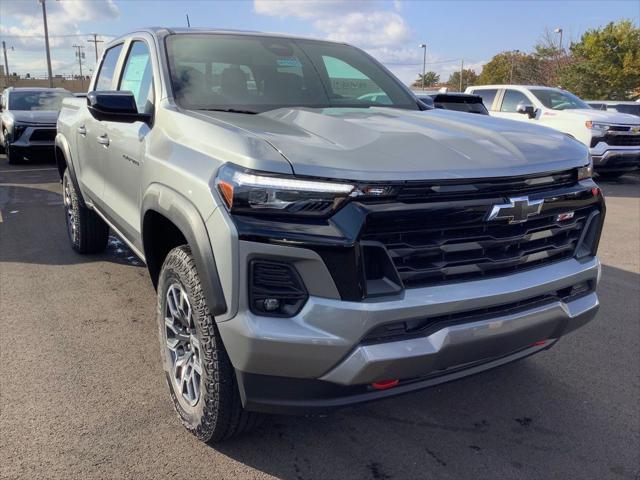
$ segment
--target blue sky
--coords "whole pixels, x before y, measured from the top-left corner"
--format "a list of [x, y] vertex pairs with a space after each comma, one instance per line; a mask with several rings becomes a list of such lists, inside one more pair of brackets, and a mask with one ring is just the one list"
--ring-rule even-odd
[[[107, 39], [145, 25], [186, 26], [186, 13], [190, 18], [192, 26], [243, 29], [281, 32], [346, 41], [367, 50], [384, 63], [405, 82], [413, 80], [422, 69], [422, 54], [417, 44], [427, 42], [427, 69], [437, 71], [445, 82], [451, 72], [459, 68], [460, 58], [479, 73], [482, 65], [498, 52], [508, 50], [530, 51], [547, 29], [563, 28], [565, 46], [572, 40], [577, 40], [585, 30], [627, 17], [640, 25], [640, 0], [582, 1], [481, 1], [380, 0], [376, 1], [342, 0], [241, 0], [230, 1], [94, 0], [47, 0], [54, 73], [77, 73], [78, 65], [74, 58], [73, 44], [87, 45], [85, 71], [94, 68], [93, 46], [87, 42], [87, 34], [95, 32]], [[14, 49], [8, 52], [11, 71], [41, 75], [46, 72], [41, 10], [36, 0], [1, 0], [0, 5], [0, 38]]]

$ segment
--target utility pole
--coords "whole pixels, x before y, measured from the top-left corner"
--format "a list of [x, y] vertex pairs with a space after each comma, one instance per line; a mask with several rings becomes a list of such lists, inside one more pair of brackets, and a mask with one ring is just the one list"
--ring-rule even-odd
[[464, 65], [464, 61], [465, 60], [461, 59], [460, 76], [460, 87], [459, 89], [461, 93], [463, 90], [463, 79]]
[[514, 65], [516, 58], [516, 57], [520, 52], [519, 50], [515, 50], [512, 52], [511, 59], [510, 78], [509, 83], [512, 84], [513, 84], [513, 77]]
[[81, 84], [82, 88], [84, 88], [84, 80], [82, 70], [82, 61], [85, 56], [83, 49], [86, 48], [82, 45], [75, 45], [74, 43], [73, 47], [76, 48], [76, 55], [78, 59]]
[[98, 53], [97, 44], [103, 42], [103, 40], [99, 40], [97, 39], [97, 35], [98, 34], [94, 33], [91, 35], [93, 36], [93, 40], [87, 40], [87, 42], [95, 44], [94, 45], [95, 52], [95, 56], [96, 66], [98, 62]]
[[186, 14], [186, 19], [188, 28], [191, 28], [189, 16], [190, 15]]
[[5, 41], [2, 41], [2, 45], [4, 56], [5, 78], [9, 76], [9, 72], [7, 56], [7, 52], [6, 45]]
[[47, 63], [49, 86], [51, 89], [53, 86], [53, 82], [51, 62], [49, 41], [48, 32], [47, 18], [46, 13], [46, 0], [39, 0], [42, 6], [43, 20], [44, 24], [45, 42]]
[[424, 92], [425, 86], [426, 64], [426, 47], [427, 47], [426, 43], [424, 44], [420, 44], [419, 47], [423, 49], [423, 59], [422, 80], [422, 89]]

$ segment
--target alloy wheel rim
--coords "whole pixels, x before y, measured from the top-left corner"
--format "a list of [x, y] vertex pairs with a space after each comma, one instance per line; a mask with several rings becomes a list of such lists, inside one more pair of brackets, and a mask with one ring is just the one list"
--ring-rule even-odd
[[165, 316], [165, 343], [167, 356], [171, 367], [171, 376], [176, 392], [182, 400], [192, 407], [198, 403], [200, 396], [202, 371], [201, 352], [200, 343], [196, 336], [196, 331], [191, 308], [187, 295], [183, 287], [178, 283], [174, 283], [169, 286], [166, 295]]
[[76, 236], [76, 225], [74, 221], [73, 209], [71, 191], [69, 183], [65, 178], [64, 187], [64, 196], [63, 201], [65, 209], [66, 215], [66, 220], [68, 232], [70, 236], [71, 240], [75, 242]]

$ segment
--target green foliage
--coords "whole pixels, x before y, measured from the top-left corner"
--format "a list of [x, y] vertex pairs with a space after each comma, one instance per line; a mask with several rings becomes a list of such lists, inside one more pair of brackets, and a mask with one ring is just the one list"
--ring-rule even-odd
[[[475, 85], [478, 80], [478, 76], [474, 70], [470, 69], [464, 69], [462, 73], [462, 92], [469, 86]], [[448, 87], [452, 90], [460, 90], [460, 71], [454, 71], [450, 76], [447, 82]]]
[[594, 99], [624, 99], [629, 98], [640, 89], [640, 28], [635, 27], [631, 21], [625, 20], [615, 23], [610, 23], [603, 28], [590, 30], [584, 33], [579, 42], [571, 44], [570, 51], [575, 61], [561, 71], [559, 76], [562, 86], [583, 98]]
[[496, 55], [484, 66], [476, 84], [539, 84], [542, 80], [540, 61], [533, 55], [528, 55], [517, 51], [503, 52]]
[[[435, 85], [440, 82], [440, 76], [436, 72], [432, 71], [427, 71], [424, 76], [424, 87], [430, 87]], [[418, 77], [412, 86], [415, 87], [422, 87], [423, 83], [422, 84], [423, 75], [419, 73]]]

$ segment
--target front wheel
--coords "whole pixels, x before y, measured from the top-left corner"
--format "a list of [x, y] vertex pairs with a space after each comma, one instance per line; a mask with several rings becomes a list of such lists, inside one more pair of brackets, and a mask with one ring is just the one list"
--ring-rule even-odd
[[207, 306], [191, 252], [188, 246], [178, 246], [168, 253], [160, 273], [157, 294], [157, 317], [161, 350], [166, 379], [174, 406], [184, 426], [199, 439], [205, 442], [213, 443], [236, 436], [254, 427], [260, 420], [260, 414], [245, 411], [242, 406], [233, 368], [224, 347], [214, 320]]
[[64, 171], [63, 180], [63, 202], [65, 210], [65, 216], [68, 235], [72, 248], [81, 254], [100, 253], [106, 249], [108, 238], [109, 228], [105, 222], [93, 211], [82, 205], [77, 191], [71, 178], [68, 168]]

